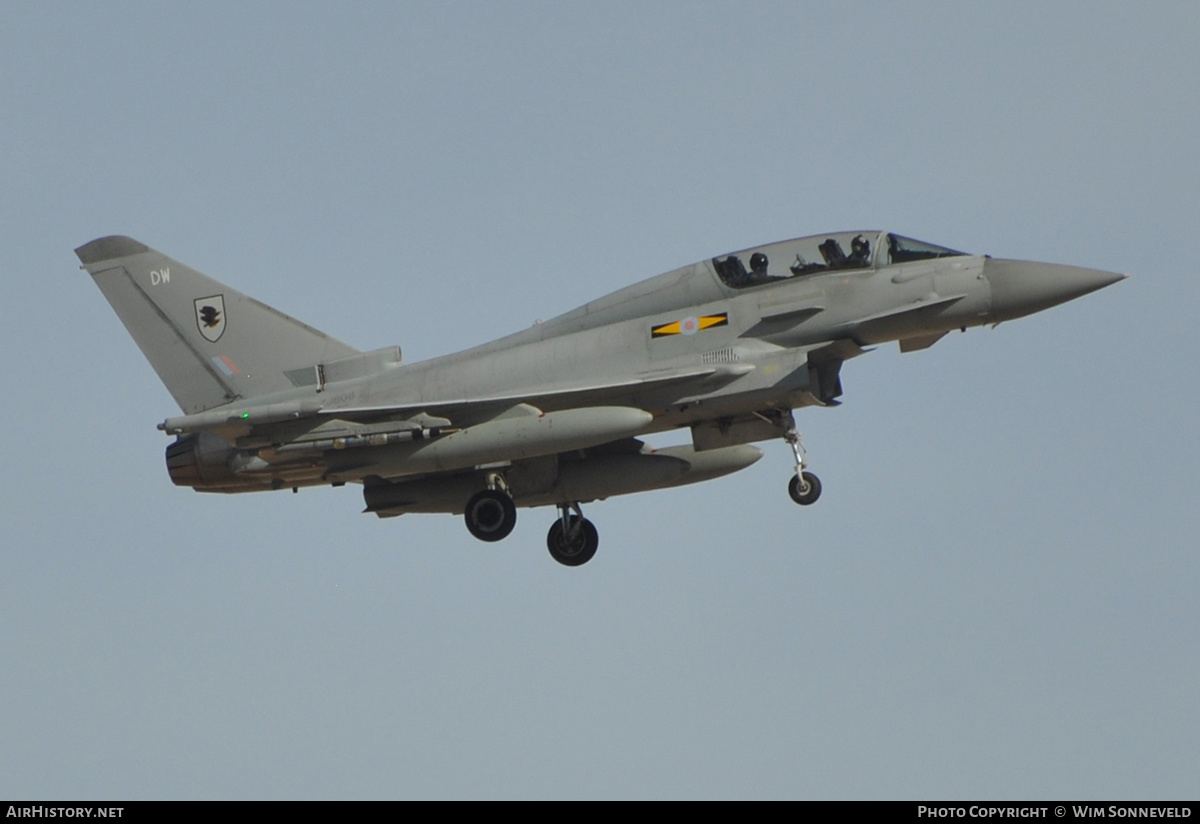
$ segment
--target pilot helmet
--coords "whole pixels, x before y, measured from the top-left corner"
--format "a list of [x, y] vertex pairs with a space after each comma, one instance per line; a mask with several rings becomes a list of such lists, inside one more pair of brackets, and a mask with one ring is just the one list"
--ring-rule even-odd
[[755, 252], [750, 259], [750, 270], [757, 273], [765, 273], [768, 266], [768, 258], [763, 252]]

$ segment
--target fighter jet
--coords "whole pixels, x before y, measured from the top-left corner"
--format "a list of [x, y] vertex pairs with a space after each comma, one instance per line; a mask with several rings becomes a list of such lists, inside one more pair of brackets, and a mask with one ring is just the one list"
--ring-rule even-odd
[[[165, 451], [171, 481], [204, 492], [240, 492], [361, 483], [367, 511], [383, 518], [417, 511], [462, 514], [469, 532], [482, 541], [500, 541], [513, 531], [519, 507], [557, 507], [546, 541], [552, 558], [570, 567], [589, 562], [600, 544], [596, 527], [582, 515], [582, 504], [617, 495], [696, 483], [744, 469], [762, 457], [754, 442], [781, 439], [791, 447], [795, 468], [787, 490], [797, 505], [813, 504], [821, 494], [820, 480], [808, 470], [793, 410], [840, 403], [842, 363], [895, 340], [903, 353], [926, 349], [955, 329], [996, 324], [1048, 308], [1112, 284], [1125, 276], [1086, 268], [978, 256], [882, 231], [856, 231], [807, 236], [720, 255], [645, 280], [499, 340], [443, 357], [406, 365], [398, 345], [364, 353], [125, 236], [100, 237], [74, 250], [181, 408], [157, 427], [175, 439]], [[655, 432], [689, 430], [690, 444], [654, 449], [640, 439]]]

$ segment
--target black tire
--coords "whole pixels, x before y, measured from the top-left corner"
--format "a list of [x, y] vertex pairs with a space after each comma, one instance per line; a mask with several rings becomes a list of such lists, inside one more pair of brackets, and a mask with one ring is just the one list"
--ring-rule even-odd
[[491, 542], [502, 540], [513, 531], [516, 521], [516, 507], [510, 495], [498, 490], [484, 490], [477, 493], [468, 501], [464, 513], [464, 518], [467, 528], [474, 537], [482, 541]]
[[[579, 516], [571, 515], [569, 533], [565, 535], [561, 519], [556, 519], [551, 526], [547, 536], [547, 546], [552, 557], [561, 564], [574, 567], [587, 563], [596, 553], [599, 541], [598, 532], [593, 523], [585, 518], [580, 522]], [[574, 529], [578, 523], [579, 530]]]
[[809, 472], [803, 472], [801, 476], [792, 476], [788, 486], [789, 495], [795, 503], [806, 506], [815, 503], [821, 495], [822, 488], [820, 480], [816, 475]]

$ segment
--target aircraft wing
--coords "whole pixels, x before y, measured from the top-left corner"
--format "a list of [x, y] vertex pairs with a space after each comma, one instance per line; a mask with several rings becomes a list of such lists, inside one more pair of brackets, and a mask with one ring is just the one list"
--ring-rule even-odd
[[712, 366], [647, 374], [625, 380], [593, 383], [568, 387], [548, 387], [471, 399], [465, 398], [425, 401], [410, 404], [349, 406], [323, 409], [320, 414], [347, 420], [360, 421], [424, 413], [448, 418], [468, 424], [476, 421], [489, 419], [499, 412], [520, 404], [551, 408], [582, 407], [613, 402], [614, 396], [621, 396], [652, 388], [717, 380], [723, 377], [733, 378], [752, 370], [752, 366], [735, 364], [730, 366]]
[[401, 421], [426, 415], [446, 419], [453, 427], [463, 427], [493, 419], [518, 406], [559, 409], [613, 404], [616, 397], [626, 396], [649, 388], [735, 378], [751, 370], [753, 366], [737, 364], [648, 372], [627, 380], [597, 382], [567, 387], [547, 387], [477, 398], [456, 398], [404, 401], [398, 403], [325, 405], [321, 396], [307, 396], [297, 400], [261, 405], [235, 403], [196, 414], [167, 418], [158, 428], [172, 435], [201, 431], [216, 431], [226, 437], [247, 433], [254, 427], [304, 420], [340, 419], [357, 423], [369, 423], [385, 420]]

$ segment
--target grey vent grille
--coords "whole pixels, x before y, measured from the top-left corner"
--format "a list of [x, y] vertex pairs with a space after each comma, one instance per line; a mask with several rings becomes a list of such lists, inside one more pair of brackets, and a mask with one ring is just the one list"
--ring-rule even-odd
[[738, 356], [732, 347], [724, 347], [703, 354], [702, 361], [707, 364], [730, 363], [739, 362]]

